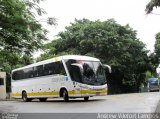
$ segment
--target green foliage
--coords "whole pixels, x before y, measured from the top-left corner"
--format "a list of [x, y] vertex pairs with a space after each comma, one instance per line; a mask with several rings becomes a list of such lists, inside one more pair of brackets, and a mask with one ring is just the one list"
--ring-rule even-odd
[[158, 57], [156, 53], [151, 53], [149, 56], [149, 71], [150, 71], [152, 75], [156, 77], [157, 75], [156, 69], [157, 69], [159, 63], [158, 62]]
[[46, 40], [45, 35], [45, 30], [43, 30], [41, 25], [36, 21], [33, 15], [28, 10], [25, 2], [21, 0], [1, 0], [0, 3], [0, 11], [1, 9], [0, 16], [0, 50], [6, 50], [12, 52], [22, 53], [29, 54], [35, 50], [39, 49], [41, 47], [43, 39], [44, 40]]
[[[46, 12], [43, 9], [38, 6], [39, 2], [44, 1], [42, 0], [0, 0], [0, 68], [2, 68], [2, 70], [7, 72], [7, 78], [8, 78], [7, 82], [10, 78], [10, 73], [12, 69], [29, 64], [33, 62], [32, 56], [31, 56], [33, 52], [41, 48], [43, 41], [47, 40], [46, 36], [47, 30], [43, 29], [41, 25], [35, 18], [36, 13], [32, 11], [36, 11], [38, 15], [42, 15]], [[54, 18], [49, 18], [51, 19], [48, 19], [47, 23], [51, 25], [56, 25], [56, 22]], [[8, 81], [7, 84], [9, 84]]]
[[145, 10], [147, 14], [151, 13], [154, 7], [156, 7], [156, 8], [160, 6], [160, 0], [150, 0], [150, 2], [146, 5], [146, 9]]
[[[40, 23], [35, 19], [35, 17], [36, 13], [32, 11], [37, 11], [37, 15], [42, 15], [46, 12], [45, 11], [37, 5], [44, 0], [0, 0], [0, 67], [5, 71], [8, 73], [14, 68], [21, 65], [25, 65], [29, 63], [31, 58], [30, 58], [33, 52], [41, 48], [43, 41], [47, 40], [46, 36], [47, 30], [43, 29]], [[52, 24], [55, 25], [55, 19], [51, 18], [47, 21], [47, 22], [52, 25]], [[27, 59], [23, 59], [24, 57], [28, 57]]]
[[[131, 89], [135, 88], [134, 90], [138, 91], [141, 84], [145, 82], [145, 73], [148, 69], [150, 60], [149, 59], [147, 55], [148, 51], [145, 48], [145, 44], [144, 44], [136, 38], [136, 31], [133, 30], [129, 25], [123, 26], [122, 27], [119, 23], [118, 25], [114, 19], [110, 19], [102, 22], [98, 20], [96, 21], [91, 21], [87, 19], [78, 20], [76, 19], [74, 23], [71, 23], [71, 26], [66, 27], [66, 31], [58, 33], [59, 39], [55, 40], [50, 43], [46, 45], [46, 49], [45, 54], [41, 56], [44, 60], [46, 56], [48, 59], [51, 55], [52, 58], [54, 55], [65, 54], [74, 54], [87, 55], [99, 58], [102, 62], [111, 65], [112, 69], [112, 75], [110, 79], [108, 79], [108, 83], [111, 83], [115, 85], [120, 88], [123, 87], [123, 89], [118, 89], [117, 87], [117, 91], [125, 92], [130, 91], [134, 91]], [[127, 86], [127, 90], [123, 90], [125, 86]]]
[[154, 77], [150, 71], [147, 71], [146, 73], [145, 86], [147, 86], [148, 80], [150, 78]]
[[158, 68], [160, 61], [160, 32], [156, 34], [155, 39], [156, 37], [155, 46], [154, 44], [155, 49], [154, 54], [153, 52], [151, 56], [150, 54], [150, 57], [152, 65], [152, 70], [151, 70], [153, 74], [154, 72], [154, 75], [158, 75], [156, 73], [156, 68]]
[[155, 39], [156, 37], [155, 46], [155, 51], [157, 58], [160, 58], [160, 31], [158, 34], [157, 32]]

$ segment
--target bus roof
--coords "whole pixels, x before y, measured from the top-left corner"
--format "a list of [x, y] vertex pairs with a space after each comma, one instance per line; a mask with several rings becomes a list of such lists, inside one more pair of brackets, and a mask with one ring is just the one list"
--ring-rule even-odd
[[66, 60], [69, 59], [81, 60], [96, 61], [101, 61], [99, 59], [92, 57], [88, 56], [74, 55], [63, 55], [65, 56], [60, 56], [45, 60], [35, 63], [29, 65], [19, 68], [12, 70], [12, 72], [17, 71], [15, 70], [20, 70], [26, 68], [28, 68], [36, 66], [45, 64], [53, 62], [61, 61], [62, 59]]
[[159, 79], [157, 78], [151, 77], [153, 78], [149, 78], [148, 81], [157, 80]]
[[69, 59], [82, 60], [86, 60], [97, 61], [101, 61], [99, 59], [92, 57], [88, 56], [74, 55], [65, 55], [60, 57], [63, 57], [63, 59]]

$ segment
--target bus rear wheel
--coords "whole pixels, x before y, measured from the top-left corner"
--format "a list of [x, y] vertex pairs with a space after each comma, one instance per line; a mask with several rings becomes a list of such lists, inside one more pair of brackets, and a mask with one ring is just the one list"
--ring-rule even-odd
[[68, 92], [65, 90], [63, 90], [63, 96], [64, 102], [68, 102], [69, 101]]
[[27, 94], [25, 90], [23, 93], [22, 91], [22, 98], [24, 102], [28, 102], [32, 100], [32, 99], [27, 97]]

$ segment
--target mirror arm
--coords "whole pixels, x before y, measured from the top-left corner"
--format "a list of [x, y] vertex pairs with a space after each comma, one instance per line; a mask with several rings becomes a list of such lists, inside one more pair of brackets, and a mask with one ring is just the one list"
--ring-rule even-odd
[[108, 68], [110, 74], [111, 72], [112, 74], [111, 66], [104, 64], [102, 65], [106, 68]]

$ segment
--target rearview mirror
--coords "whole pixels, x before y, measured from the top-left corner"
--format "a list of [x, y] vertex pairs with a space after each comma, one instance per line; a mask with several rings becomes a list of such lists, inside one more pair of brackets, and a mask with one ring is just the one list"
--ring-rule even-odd
[[111, 66], [104, 64], [103, 63], [103, 67], [108, 69], [109, 73], [112, 73]]
[[70, 65], [75, 66], [77, 66], [80, 70], [83, 75], [83, 65], [82, 64], [74, 63]]

